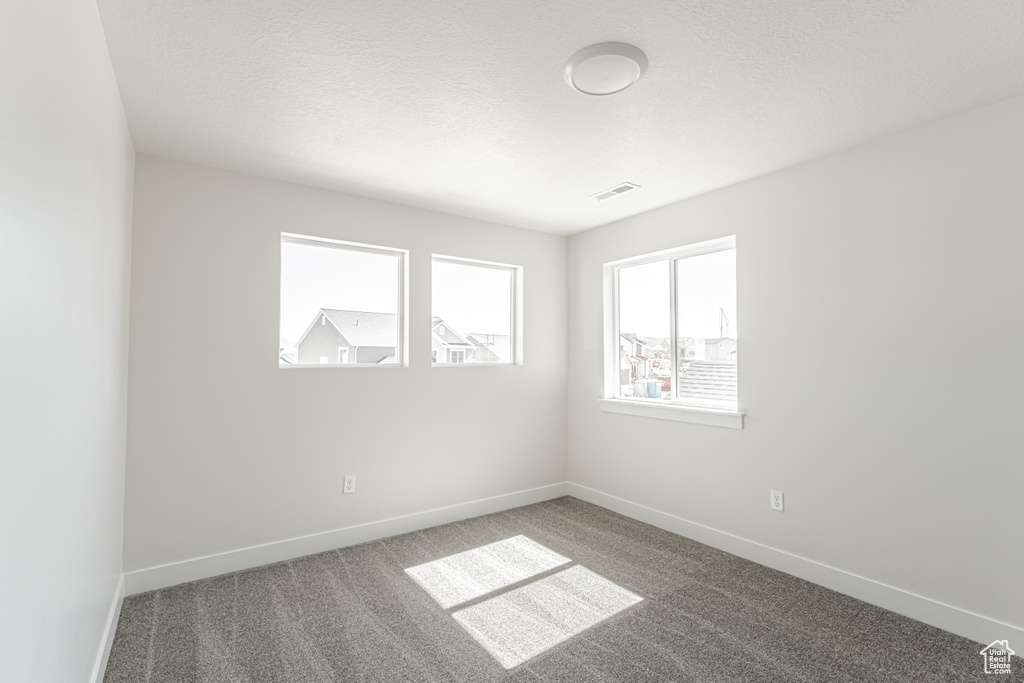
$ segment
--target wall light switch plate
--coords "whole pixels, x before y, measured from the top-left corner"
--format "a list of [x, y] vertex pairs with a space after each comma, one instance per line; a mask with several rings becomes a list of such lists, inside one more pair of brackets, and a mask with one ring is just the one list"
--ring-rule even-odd
[[770, 490], [770, 508], [775, 511], [784, 512], [784, 494], [780, 491]]
[[356, 477], [353, 475], [346, 475], [344, 478], [343, 494], [348, 494], [355, 493]]

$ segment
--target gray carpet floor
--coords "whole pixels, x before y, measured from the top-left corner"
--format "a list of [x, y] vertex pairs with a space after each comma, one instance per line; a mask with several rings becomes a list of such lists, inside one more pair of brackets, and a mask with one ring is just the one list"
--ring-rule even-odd
[[[129, 597], [125, 599], [104, 682], [286, 683], [431, 681], [440, 683], [501, 681], [600, 682], [671, 681], [731, 682], [892, 681], [985, 681], [979, 644], [570, 497], [566, 497], [391, 538]], [[642, 598], [638, 603], [513, 668], [507, 670], [404, 570], [520, 534]]]

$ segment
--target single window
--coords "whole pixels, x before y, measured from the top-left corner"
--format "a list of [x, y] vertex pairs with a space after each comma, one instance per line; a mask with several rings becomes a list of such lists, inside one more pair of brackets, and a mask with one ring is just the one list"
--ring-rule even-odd
[[607, 307], [613, 314], [612, 337], [607, 345], [605, 396], [610, 398], [734, 412], [738, 410], [737, 372], [738, 334], [736, 282], [735, 237], [730, 237], [607, 264], [605, 270], [611, 286], [606, 290], [612, 299]]
[[431, 353], [433, 364], [521, 364], [522, 351], [520, 335], [522, 267], [434, 255], [432, 262], [432, 298]]
[[405, 283], [406, 251], [283, 233], [281, 239], [280, 366], [323, 365], [405, 365]]

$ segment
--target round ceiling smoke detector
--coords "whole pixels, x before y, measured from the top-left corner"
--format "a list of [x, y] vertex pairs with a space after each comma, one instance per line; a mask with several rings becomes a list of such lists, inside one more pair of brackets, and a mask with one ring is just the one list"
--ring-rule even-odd
[[577, 91], [594, 96], [608, 95], [620, 92], [634, 84], [647, 69], [648, 61], [644, 52], [634, 46], [624, 43], [610, 42], [593, 45], [580, 50], [569, 59], [563, 71], [566, 82]]

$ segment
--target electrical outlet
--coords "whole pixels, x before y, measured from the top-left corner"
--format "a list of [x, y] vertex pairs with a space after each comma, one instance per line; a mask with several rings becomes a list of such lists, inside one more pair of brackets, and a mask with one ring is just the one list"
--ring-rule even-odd
[[784, 494], [780, 491], [770, 490], [770, 508], [775, 511], [784, 512]]
[[343, 494], [348, 494], [355, 493], [356, 489], [356, 477], [353, 475], [346, 475], [344, 478]]

